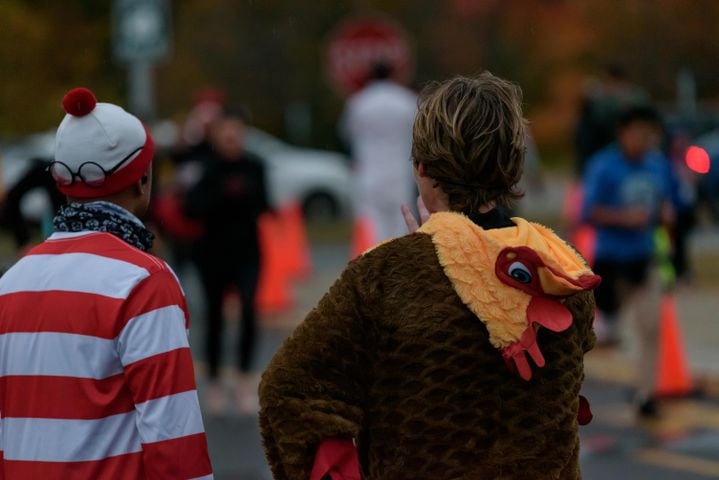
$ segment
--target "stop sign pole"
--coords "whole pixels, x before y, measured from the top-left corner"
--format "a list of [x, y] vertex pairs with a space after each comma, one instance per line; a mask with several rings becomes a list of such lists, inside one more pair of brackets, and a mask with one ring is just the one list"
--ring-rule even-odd
[[152, 65], [146, 61], [137, 61], [128, 64], [128, 76], [129, 94], [128, 103], [130, 111], [134, 113], [140, 118], [150, 121], [155, 119], [154, 83], [152, 76]]
[[169, 49], [170, 11], [167, 0], [115, 0], [113, 7], [113, 44], [115, 57], [128, 66], [129, 110], [141, 118], [147, 120], [153, 120], [155, 116], [154, 87], [152, 74], [155, 63], [167, 56]]

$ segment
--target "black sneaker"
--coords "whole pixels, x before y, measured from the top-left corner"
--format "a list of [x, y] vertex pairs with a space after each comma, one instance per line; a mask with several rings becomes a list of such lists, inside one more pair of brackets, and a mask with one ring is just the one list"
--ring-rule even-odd
[[653, 419], [659, 417], [658, 401], [653, 397], [639, 399], [638, 404], [638, 415], [642, 418], [649, 419]]

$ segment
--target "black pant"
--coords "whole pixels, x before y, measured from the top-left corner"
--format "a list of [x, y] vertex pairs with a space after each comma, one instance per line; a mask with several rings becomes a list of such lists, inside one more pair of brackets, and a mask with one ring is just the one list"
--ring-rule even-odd
[[209, 368], [209, 377], [215, 379], [218, 374], [222, 351], [223, 305], [226, 292], [229, 286], [238, 289], [242, 306], [241, 311], [240, 330], [237, 345], [238, 365], [241, 372], [249, 372], [256, 342], [256, 318], [255, 299], [259, 278], [259, 262], [250, 260], [240, 261], [234, 261], [226, 259], [224, 263], [209, 262], [205, 259], [198, 259], [198, 266], [205, 291], [206, 299], [206, 357]]
[[672, 261], [677, 278], [681, 278], [690, 273], [690, 269], [688, 251], [688, 238], [696, 222], [696, 219], [693, 207], [678, 212], [675, 227], [674, 248], [672, 257]]
[[618, 290], [624, 286], [636, 287], [641, 285], [647, 281], [651, 261], [648, 259], [641, 259], [625, 262], [602, 260], [597, 259], [595, 263], [594, 268], [594, 273], [602, 277], [602, 282], [595, 291], [595, 297], [597, 306], [600, 311], [606, 314], [612, 315], [617, 313], [621, 306], [622, 291]]

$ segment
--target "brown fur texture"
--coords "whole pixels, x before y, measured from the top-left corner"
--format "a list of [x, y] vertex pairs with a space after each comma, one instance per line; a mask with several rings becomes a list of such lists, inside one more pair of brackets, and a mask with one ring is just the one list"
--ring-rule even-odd
[[439, 263], [430, 235], [417, 233], [387, 243], [352, 262], [323, 299], [281, 348], [264, 374], [260, 389], [260, 424], [267, 457], [276, 479], [308, 480], [318, 442], [331, 436], [356, 439], [363, 479], [572, 480], [581, 478], [578, 461], [579, 446], [577, 416], [579, 390], [583, 379], [583, 356], [595, 343], [591, 327], [595, 302], [590, 291], [569, 297], [566, 302], [575, 319], [570, 329], [557, 334], [542, 328], [537, 335], [547, 366], [535, 369], [532, 379], [526, 382], [508, 370], [498, 350], [491, 345], [487, 328], [461, 301]]

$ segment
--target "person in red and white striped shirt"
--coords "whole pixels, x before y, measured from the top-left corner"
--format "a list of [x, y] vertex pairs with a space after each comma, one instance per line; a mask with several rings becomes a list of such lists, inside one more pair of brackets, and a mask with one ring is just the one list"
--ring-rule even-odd
[[28, 253], [0, 279], [0, 479], [211, 479], [212, 472], [197, 394], [187, 334], [189, 318], [184, 295], [175, 276], [166, 263], [148, 253], [153, 237], [138, 219], [148, 208], [151, 186], [152, 139], [138, 119], [114, 105], [98, 103], [88, 89], [74, 89], [62, 101], [67, 113], [57, 132], [55, 161], [49, 167], [61, 192], [68, 196], [69, 205], [62, 208], [55, 220], [55, 234]]

